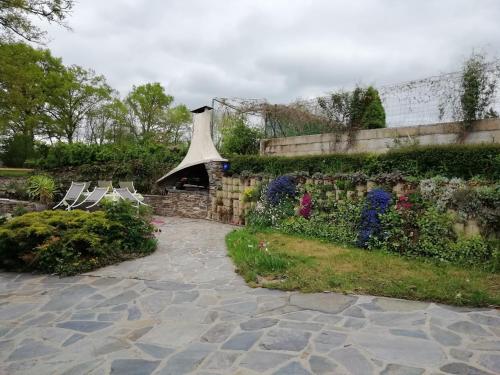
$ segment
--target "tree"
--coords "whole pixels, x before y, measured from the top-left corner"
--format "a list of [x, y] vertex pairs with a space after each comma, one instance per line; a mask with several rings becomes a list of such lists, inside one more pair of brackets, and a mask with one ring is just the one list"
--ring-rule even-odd
[[4, 165], [8, 167], [23, 167], [26, 160], [27, 160], [33, 157], [35, 153], [34, 143], [32, 138], [21, 133], [18, 133], [4, 139], [1, 145], [1, 159]]
[[378, 91], [370, 85], [367, 89], [357, 87], [352, 93], [341, 91], [332, 93], [329, 98], [318, 98], [318, 103], [325, 115], [330, 120], [333, 129], [338, 129], [348, 131], [363, 129], [381, 128], [385, 127], [385, 112]]
[[353, 107], [352, 103], [353, 101], [353, 94], [344, 91], [340, 91], [331, 93], [329, 97], [318, 97], [318, 103], [323, 112], [328, 119], [332, 126], [348, 126], [352, 123], [351, 118], [352, 118], [351, 114]]
[[366, 90], [364, 94], [364, 100], [365, 106], [362, 115], [361, 120], [361, 124], [362, 128], [369, 129], [384, 128], [386, 125], [386, 118], [385, 111], [380, 98], [378, 91], [371, 86], [369, 86]]
[[65, 139], [71, 144], [74, 140], [78, 130], [82, 125], [89, 114], [103, 104], [109, 101], [111, 97], [112, 89], [108, 86], [104, 77], [96, 74], [92, 71], [75, 65], [68, 68], [63, 69], [58, 76], [53, 77], [51, 89], [51, 94], [48, 99], [48, 106], [47, 110], [52, 119], [50, 126], [45, 130], [50, 137], [55, 137], [60, 140]]
[[165, 116], [165, 120], [163, 129], [161, 134], [162, 134], [166, 143], [176, 144], [180, 142], [182, 138], [186, 136], [188, 127], [191, 121], [192, 117], [190, 112], [186, 105], [181, 104], [167, 110]]
[[111, 143], [119, 144], [127, 141], [131, 135], [130, 128], [127, 117], [127, 109], [124, 103], [119, 98], [115, 98], [110, 101], [102, 104], [87, 114], [85, 122], [85, 138], [87, 142], [96, 144]]
[[494, 109], [487, 109], [492, 103], [496, 89], [497, 79], [493, 74], [488, 74], [487, 67], [484, 55], [473, 53], [465, 63], [462, 72], [460, 94], [459, 119], [464, 122], [464, 132], [468, 131], [474, 121], [487, 117], [494, 114]]
[[144, 85], [134, 86], [132, 90], [128, 95], [125, 101], [130, 110], [133, 125], [133, 130], [138, 137], [146, 138], [152, 136], [155, 131], [161, 130], [162, 126], [165, 122], [167, 110], [175, 98], [166, 94], [163, 86], [159, 83], [149, 83]]
[[257, 154], [259, 151], [259, 139], [261, 135], [259, 131], [246, 125], [244, 117], [239, 116], [237, 117], [231, 117], [231, 124], [226, 122], [226, 126], [222, 130], [222, 138], [221, 151], [224, 155], [237, 154]]
[[28, 142], [33, 143], [35, 134], [40, 134], [41, 130], [51, 121], [46, 111], [46, 104], [51, 92], [49, 84], [53, 79], [63, 68], [61, 60], [53, 57], [48, 50], [36, 49], [22, 43], [0, 44], [0, 130], [4, 135], [23, 134]]
[[19, 38], [38, 43], [44, 40], [45, 33], [31, 21], [33, 17], [65, 26], [64, 21], [71, 11], [74, 4], [74, 0], [0, 0], [0, 40], [11, 40]]

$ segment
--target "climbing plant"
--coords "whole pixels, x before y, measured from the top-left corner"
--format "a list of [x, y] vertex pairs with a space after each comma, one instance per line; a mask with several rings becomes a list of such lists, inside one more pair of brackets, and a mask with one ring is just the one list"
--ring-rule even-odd
[[485, 62], [485, 56], [474, 52], [464, 64], [461, 76], [461, 85], [459, 93], [459, 98], [458, 117], [463, 123], [461, 138], [465, 137], [467, 133], [470, 129], [474, 121], [488, 117], [497, 117], [497, 115], [491, 106], [496, 90], [498, 76], [493, 74], [488, 74], [487, 70], [488, 66]]

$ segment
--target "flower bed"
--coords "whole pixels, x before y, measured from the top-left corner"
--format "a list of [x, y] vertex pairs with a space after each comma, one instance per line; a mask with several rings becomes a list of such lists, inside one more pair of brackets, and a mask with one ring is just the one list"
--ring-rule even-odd
[[500, 223], [500, 184], [492, 184], [480, 179], [463, 180], [455, 178], [436, 177], [408, 183], [403, 177], [392, 174], [381, 175], [377, 181], [367, 181], [359, 175], [343, 175], [332, 178], [327, 177], [311, 179], [298, 174], [295, 179], [280, 177], [261, 187], [260, 197], [246, 217], [248, 225], [256, 227], [273, 227], [290, 234], [298, 234], [371, 250], [382, 250], [407, 256], [431, 258], [443, 262], [471, 265], [495, 272], [500, 271], [499, 233]]

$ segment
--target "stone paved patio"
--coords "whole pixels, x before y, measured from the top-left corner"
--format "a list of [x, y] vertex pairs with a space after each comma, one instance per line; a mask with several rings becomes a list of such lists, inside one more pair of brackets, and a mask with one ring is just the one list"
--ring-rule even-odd
[[66, 278], [0, 273], [0, 374], [182, 374], [186, 373], [207, 374], [491, 374], [500, 373], [500, 313], [494, 310], [460, 309], [447, 306], [364, 296], [347, 296], [329, 293], [309, 295], [250, 288], [236, 275], [225, 250], [224, 236], [233, 228], [212, 222], [172, 218], [167, 218], [162, 228], [160, 248], [154, 255], [103, 269], [81, 277]]

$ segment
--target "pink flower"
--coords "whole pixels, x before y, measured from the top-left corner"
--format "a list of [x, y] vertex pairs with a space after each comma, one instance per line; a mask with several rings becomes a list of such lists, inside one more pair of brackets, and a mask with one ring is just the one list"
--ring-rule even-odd
[[299, 215], [303, 217], [304, 218], [309, 219], [311, 215], [312, 207], [312, 199], [310, 194], [306, 192], [303, 196], [300, 201], [300, 204]]
[[396, 204], [396, 209], [399, 210], [407, 210], [412, 208], [413, 206], [413, 204], [409, 201], [409, 197], [407, 196], [400, 196]]

